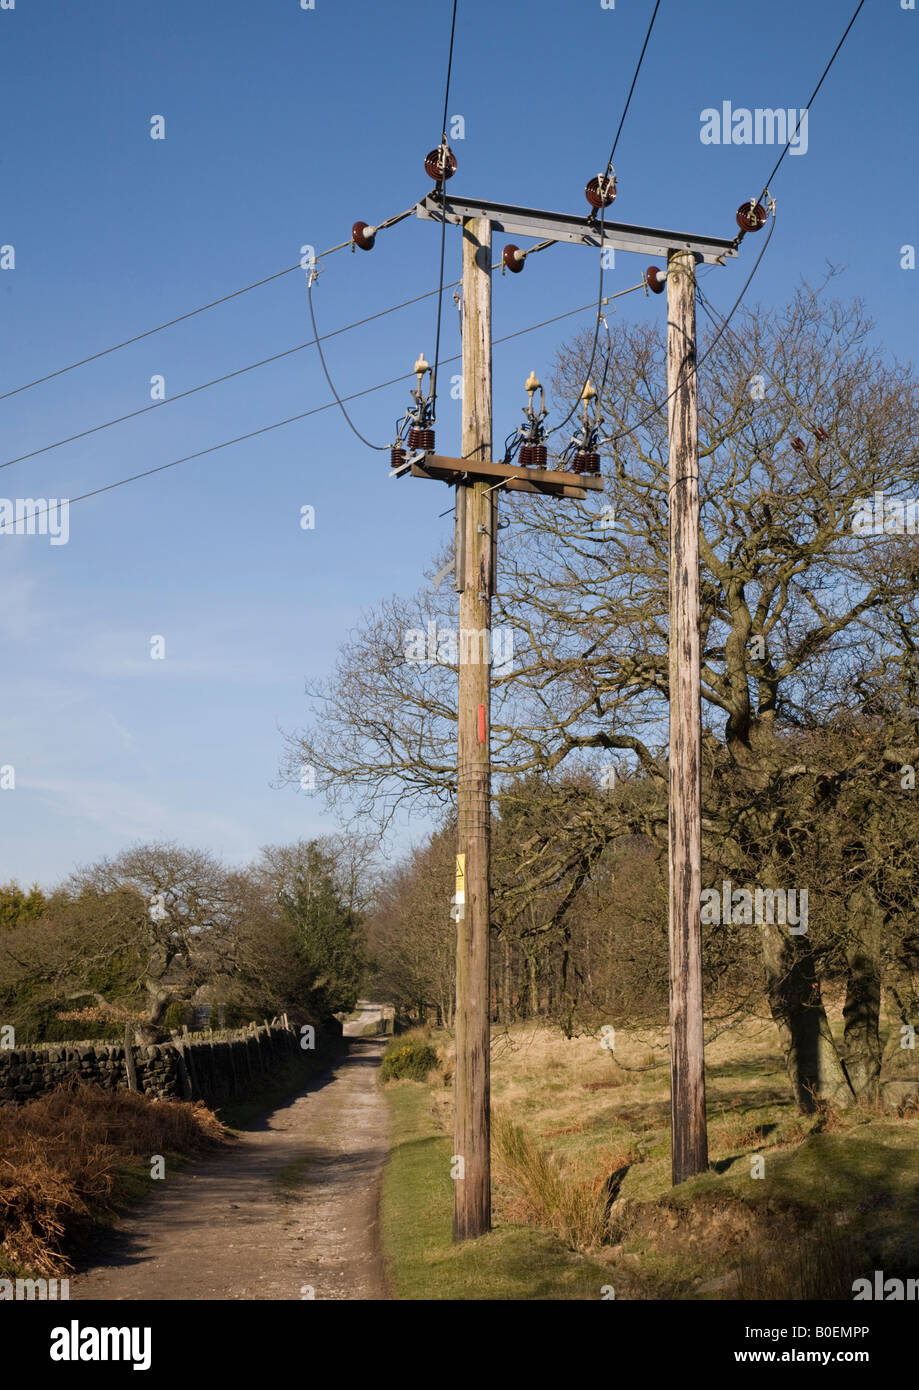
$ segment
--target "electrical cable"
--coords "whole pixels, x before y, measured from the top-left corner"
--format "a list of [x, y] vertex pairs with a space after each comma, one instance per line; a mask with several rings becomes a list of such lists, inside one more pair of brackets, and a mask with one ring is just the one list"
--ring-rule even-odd
[[[0, 394], [0, 400], [6, 399], [103, 357], [164, 330], [241, 295], [301, 268], [299, 262], [296, 264], [176, 317], [159, 325], [22, 385]], [[323, 252], [324, 257], [351, 244], [350, 239]]]
[[775, 213], [773, 209], [771, 226], [759, 254], [747, 279], [724, 322], [715, 337], [695, 363], [688, 374], [680, 379], [675, 388], [633, 426], [605, 439], [603, 445], [610, 445], [627, 436], [633, 435], [645, 424], [663, 409], [688, 378], [698, 371], [725, 331], [744, 297], [757, 271], [771, 240], [776, 224]]
[[[820, 78], [804, 110], [809, 110], [857, 18], [866, 0], [860, 0], [846, 28]], [[768, 195], [769, 188], [797, 134], [800, 127], [801, 117], [799, 117], [793, 133], [786, 144], [764, 187], [761, 197]]]
[[[164, 407], [263, 366], [314, 346], [316, 342], [314, 338], [305, 342], [168, 397], [163, 400], [93, 426], [45, 446], [30, 451], [25, 454], [0, 462], [0, 469], [22, 462], [111, 427]], [[348, 332], [440, 293], [447, 289], [459, 286], [461, 281], [457, 280], [443, 286], [443, 290], [433, 289], [321, 335], [324, 341]], [[380, 228], [391, 225], [409, 215], [412, 210], [380, 224]], [[490, 268], [495, 271], [502, 264], [499, 260]]]
[[611, 170], [616, 149], [637, 81], [643, 60], [651, 35], [660, 4], [660, 0], [656, 0], [654, 8], [629, 91], [614, 140], [607, 165], [606, 176], [608, 177]]
[[[595, 357], [602, 314], [604, 275], [603, 254], [601, 249], [599, 289], [597, 303], [597, 313], [592, 348], [582, 393], [589, 381]], [[545, 433], [544, 438], [549, 438], [568, 423], [575, 413], [581, 398], [580, 392], [567, 416], [557, 425]], [[600, 240], [602, 245], [604, 229], [605, 207], [600, 207]]]
[[[54, 371], [0, 394], [1, 401], [39, 385], [162, 331], [166, 329], [302, 268], [301, 261], [293, 265], [216, 299], [143, 332]], [[410, 215], [416, 209], [414, 204], [411, 208], [380, 223], [376, 230], [382, 230], [394, 225]], [[321, 252], [317, 260], [353, 245], [354, 239], [350, 238]]]
[[[609, 178], [612, 168], [614, 156], [629, 108], [660, 5], [661, 0], [656, 1], [635, 69], [614, 139], [604, 177], [600, 182], [601, 192], [604, 180]], [[604, 280], [603, 251], [601, 248], [601, 259], [600, 280], [597, 307], [597, 319], [589, 362], [582, 393], [589, 381], [595, 358], [599, 335]], [[574, 415], [580, 400], [580, 393], [568, 414], [563, 421], [548, 432], [545, 437], [549, 437], [567, 425]], [[605, 215], [605, 206], [600, 207], [600, 240], [602, 249]], [[541, 243], [540, 249], [551, 243]]]
[[[850, 20], [806, 105], [798, 119], [794, 130], [785, 145], [765, 184], [757, 202], [762, 203], [769, 193], [771, 185], [794, 140], [798, 133], [803, 115], [809, 111], [822, 85], [852, 28], [866, 0], [860, 0]], [[743, 228], [734, 239], [734, 246], [739, 246], [747, 232]]]
[[[48, 445], [0, 463], [1, 469], [40, 455], [113, 426], [175, 402], [253, 370], [314, 346], [315, 338], [295, 346], [178, 393], [165, 399], [94, 426]], [[434, 289], [382, 310], [322, 335], [324, 341], [340, 335], [435, 295], [438, 291]]]
[[337, 392], [327, 367], [316, 322], [312, 298], [312, 287], [315, 271], [311, 269], [307, 277], [307, 294], [309, 311], [314, 334], [314, 340], [322, 369], [328, 385], [347, 423], [352, 431], [365, 446], [377, 451], [385, 451], [390, 447], [386, 444], [376, 445], [367, 439], [355, 426]]
[[[311, 416], [334, 408], [339, 403], [337, 399], [319, 406], [176, 459], [65, 500], [70, 505], [116, 489], [133, 482], [168, 470], [186, 462], [208, 455], [240, 442], [259, 436]], [[495, 339], [494, 346], [506, 342], [587, 310], [594, 305], [588, 303]], [[413, 373], [405, 373], [344, 397], [344, 401], [350, 401], [411, 379]], [[643, 287], [640, 284], [617, 293], [611, 299]], [[444, 360], [444, 365], [461, 360], [461, 353]], [[41, 512], [34, 513], [35, 520], [49, 513], [50, 507]], [[0, 534], [4, 534], [5, 526], [0, 522]]]
[[[431, 373], [430, 392], [432, 421], [436, 421], [437, 380], [438, 376], [441, 333], [443, 281], [444, 277], [446, 220], [445, 216], [441, 221], [439, 273], [440, 290], [437, 300], [434, 359]], [[442, 148], [446, 151], [447, 141], [446, 127], [448, 111], [458, 0], [453, 0], [452, 15], [442, 123]]]
[[[697, 285], [697, 291], [700, 305], [714, 327], [721, 325], [735, 344], [735, 350], [738, 358], [742, 358], [745, 345], [739, 335], [728, 327], [727, 323], [708, 301], [706, 297]], [[780, 379], [764, 360], [757, 359], [757, 364], [763, 367], [776, 387], [784, 394], [798, 418], [810, 432], [815, 433], [814, 421], [806, 418], [800, 406]]]

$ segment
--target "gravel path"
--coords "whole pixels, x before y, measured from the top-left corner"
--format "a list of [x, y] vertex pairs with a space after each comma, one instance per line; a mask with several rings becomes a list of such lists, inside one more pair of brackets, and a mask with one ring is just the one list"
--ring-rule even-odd
[[370, 1300], [387, 1298], [378, 1233], [379, 1186], [388, 1141], [388, 1112], [376, 1078], [383, 1042], [351, 1040], [348, 1053], [294, 1099], [268, 1115], [213, 1158], [169, 1176], [132, 1216], [120, 1223], [108, 1249], [96, 1255], [108, 1261], [71, 1277], [72, 1300], [274, 1300], [301, 1299]]

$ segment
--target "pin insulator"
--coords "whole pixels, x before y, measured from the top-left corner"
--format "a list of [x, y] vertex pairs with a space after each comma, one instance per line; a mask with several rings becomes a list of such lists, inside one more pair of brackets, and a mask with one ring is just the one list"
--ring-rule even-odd
[[414, 427], [409, 430], [408, 441], [409, 448], [426, 452], [433, 452], [435, 440], [434, 430], [427, 428], [420, 428]]
[[737, 224], [743, 232], [754, 232], [760, 230], [765, 224], [767, 220], [767, 213], [761, 204], [757, 203], [753, 205], [748, 201], [740, 206], [737, 211], [736, 218]]
[[822, 442], [828, 438], [828, 432], [822, 427], [817, 427], [813, 432], [817, 439]]
[[523, 268], [525, 263], [525, 259], [516, 245], [509, 244], [504, 247], [502, 255], [503, 265], [509, 270], [514, 273], [519, 273]]
[[391, 456], [391, 467], [394, 469], [401, 467], [406, 463], [406, 454], [404, 449], [398, 445], [393, 445], [390, 450]]
[[588, 182], [585, 187], [585, 195], [589, 204], [595, 209], [610, 206], [615, 199], [617, 191], [615, 175], [611, 174], [605, 178], [595, 177]]
[[356, 221], [352, 227], [352, 242], [361, 249], [366, 250], [372, 249], [375, 243], [376, 228], [362, 221]]
[[665, 275], [660, 271], [658, 267], [652, 265], [648, 267], [645, 273], [645, 283], [651, 291], [657, 294], [661, 294], [665, 286]]
[[450, 178], [455, 174], [457, 167], [457, 160], [452, 151], [441, 146], [428, 153], [424, 162], [424, 168], [429, 177], [440, 183]]
[[597, 474], [600, 470], [600, 458], [597, 452], [579, 451], [575, 454], [572, 471], [578, 474]]
[[804, 452], [806, 447], [804, 442], [800, 437], [796, 437], [791, 440], [792, 447], [796, 452], [800, 453]]
[[547, 446], [542, 444], [532, 446], [531, 466], [541, 469], [546, 469], [548, 460], [547, 451]]
[[530, 444], [525, 443], [521, 445], [519, 453], [519, 462], [521, 466], [526, 467], [532, 466], [533, 462], [532, 456], [534, 451], [534, 446]]

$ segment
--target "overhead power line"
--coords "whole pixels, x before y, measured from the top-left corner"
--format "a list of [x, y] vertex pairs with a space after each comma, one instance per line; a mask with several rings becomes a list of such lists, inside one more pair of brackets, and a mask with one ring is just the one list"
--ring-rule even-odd
[[[616, 132], [606, 168], [605, 179], [609, 179], [612, 169], [613, 159], [629, 108], [660, 5], [660, 0], [656, 0]], [[601, 307], [603, 299], [604, 278], [603, 255], [601, 251], [597, 311], [597, 315], [590, 357], [582, 391], [585, 389], [593, 369], [599, 337], [600, 324], [602, 320]], [[566, 426], [574, 415], [580, 401], [580, 392], [568, 414], [560, 423], [547, 433], [547, 438]], [[605, 219], [605, 206], [600, 206], [600, 239], [602, 245]]]
[[[182, 464], [219, 451], [230, 446], [267, 433], [335, 407], [341, 402], [337, 399], [332, 401], [186, 455], [68, 499], [69, 505], [112, 491], [133, 482], [164, 472]], [[592, 308], [593, 304], [589, 302], [493, 340], [495, 345], [506, 342]], [[406, 373], [345, 396], [341, 400], [350, 401], [411, 379], [413, 373]], [[444, 365], [461, 360], [461, 354], [456, 354], [444, 360]], [[638, 285], [609, 298], [615, 298], [643, 287]], [[49, 513], [50, 508], [35, 513], [36, 519]]]
[[[442, 301], [445, 261], [446, 218], [442, 218], [439, 260], [439, 273], [440, 293], [437, 300], [434, 359], [430, 383], [432, 416], [436, 411], [437, 384], [441, 335], [442, 309]], [[447, 142], [446, 124], [447, 124], [457, 10], [457, 0], [453, 0], [452, 15], [448, 59], [446, 75], [442, 127], [442, 148], [446, 152]]]
[[[153, 327], [33, 380], [0, 394], [1, 401], [51, 380], [169, 328], [302, 268], [299, 262]], [[353, 244], [351, 238], [321, 252], [316, 256], [317, 261]], [[410, 214], [411, 209], [379, 224], [377, 230], [393, 225]]]
[[651, 35], [660, 5], [660, 0], [656, 1], [642, 48], [638, 60], [613, 143], [607, 165], [607, 177], [611, 169], [615, 153], [641, 68], [643, 60]]
[[[163, 400], [85, 429], [65, 438], [0, 463], [1, 469], [40, 455], [72, 442], [181, 400], [253, 370], [304, 350], [316, 344], [316, 337], [305, 342], [168, 397]], [[324, 341], [366, 325], [375, 320], [431, 297], [439, 291], [434, 289], [321, 335]], [[456, 281], [443, 288], [450, 288], [460, 282]]]
[[[842, 36], [836, 46], [812, 94], [803, 111], [809, 110], [856, 20], [866, 0], [860, 0]], [[761, 197], [766, 195], [787, 153], [798, 133], [800, 126], [801, 118], [800, 116], [794, 130], [782, 151], [764, 187]]]
[[715, 347], [740, 305], [756, 273], [768, 247], [775, 228], [775, 214], [774, 212], [768, 233], [755, 262], [739, 294], [712, 341], [694, 364], [690, 371], [678, 382], [677, 386], [632, 427], [620, 431], [607, 439], [604, 443], [611, 444], [623, 438], [634, 434], [667, 405], [675, 393], [689, 377], [696, 373]]

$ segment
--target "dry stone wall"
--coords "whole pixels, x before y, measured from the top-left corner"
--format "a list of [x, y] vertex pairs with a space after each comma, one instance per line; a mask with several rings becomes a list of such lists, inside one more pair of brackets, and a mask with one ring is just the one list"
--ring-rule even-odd
[[[131, 1047], [138, 1092], [163, 1099], [202, 1099], [210, 1105], [258, 1094], [289, 1061], [311, 1055], [300, 1046], [304, 1039], [293, 1027], [277, 1020], [254, 1029], [224, 1030], [211, 1034], [174, 1035], [171, 1042]], [[25, 1102], [51, 1090], [72, 1075], [109, 1089], [129, 1089], [125, 1045], [91, 1041], [58, 1043], [0, 1051], [0, 1102]], [[327, 1047], [341, 1034], [341, 1025], [333, 1021], [314, 1037], [316, 1048]]]

